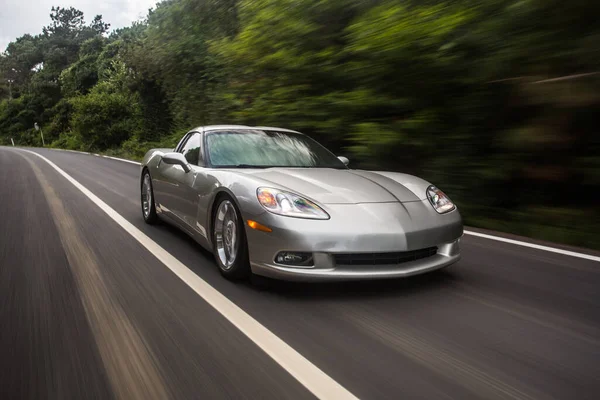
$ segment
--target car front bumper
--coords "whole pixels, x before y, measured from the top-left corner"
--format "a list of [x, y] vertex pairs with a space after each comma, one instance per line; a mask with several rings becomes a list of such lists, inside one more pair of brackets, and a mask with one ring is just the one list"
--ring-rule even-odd
[[252, 270], [255, 274], [277, 279], [298, 281], [357, 280], [400, 278], [421, 274], [444, 268], [460, 260], [459, 240], [438, 246], [438, 252], [434, 255], [423, 259], [397, 264], [373, 265], [335, 265], [334, 254], [320, 253], [312, 253], [315, 260], [314, 266], [310, 268], [304, 267], [294, 267], [275, 264], [267, 264], [251, 263]]
[[[462, 220], [457, 210], [439, 215], [426, 201], [407, 203], [385, 203], [342, 205], [329, 205], [326, 211], [331, 215], [330, 220], [310, 220], [277, 216], [269, 213], [256, 216], [245, 216], [245, 219], [253, 219], [274, 230], [268, 233], [255, 230], [246, 226], [252, 272], [258, 275], [285, 280], [315, 281], [336, 280], [360, 280], [407, 277], [447, 267], [460, 259], [459, 241], [463, 233]], [[336, 263], [336, 255], [352, 253], [358, 255], [412, 252], [437, 246], [435, 253], [427, 257], [395, 264], [380, 264], [376, 262], [361, 264]], [[280, 251], [313, 253], [313, 266], [289, 266], [276, 263], [275, 258]]]

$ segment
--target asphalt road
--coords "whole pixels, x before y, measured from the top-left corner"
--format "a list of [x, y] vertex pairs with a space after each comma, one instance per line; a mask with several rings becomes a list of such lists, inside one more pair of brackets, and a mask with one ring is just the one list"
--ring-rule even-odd
[[[368, 399], [597, 399], [600, 392], [600, 263], [468, 235], [461, 241], [463, 258], [452, 272], [436, 273], [403, 280], [325, 284], [278, 284], [265, 288], [227, 282], [219, 275], [211, 256], [183, 234], [166, 225], [148, 226], [142, 220], [139, 203], [139, 165], [90, 155], [35, 148], [192, 271], [357, 398]], [[310, 382], [300, 383], [291, 372], [295, 358], [276, 361], [263, 350], [270, 343], [257, 344], [208, 303], [62, 175], [37, 156], [11, 148], [0, 148], [0, 399], [210, 399], [214, 398], [291, 399], [314, 398]]]

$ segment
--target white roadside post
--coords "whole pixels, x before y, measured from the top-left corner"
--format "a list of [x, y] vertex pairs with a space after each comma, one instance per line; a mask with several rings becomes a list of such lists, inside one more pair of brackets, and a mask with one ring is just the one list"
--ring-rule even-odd
[[42, 143], [43, 147], [45, 147], [44, 139], [42, 130], [40, 126], [39, 126], [36, 121], [34, 124], [34, 127], [36, 131], [38, 130], [40, 131]]
[[12, 146], [14, 147], [15, 146], [13, 138], [11, 138]]

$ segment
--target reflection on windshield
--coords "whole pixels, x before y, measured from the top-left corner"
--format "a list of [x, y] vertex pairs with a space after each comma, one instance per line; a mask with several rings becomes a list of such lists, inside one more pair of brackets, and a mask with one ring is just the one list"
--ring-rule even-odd
[[254, 130], [241, 130], [239, 131], [219, 131], [209, 132], [207, 136], [207, 147], [210, 163], [215, 167], [304, 167], [327, 168], [347, 168], [340, 160], [325, 148], [307, 136], [295, 133]]

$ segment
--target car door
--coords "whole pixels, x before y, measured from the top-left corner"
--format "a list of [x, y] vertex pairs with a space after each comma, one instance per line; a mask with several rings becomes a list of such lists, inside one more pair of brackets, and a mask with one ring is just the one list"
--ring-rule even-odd
[[181, 225], [185, 228], [192, 231], [197, 231], [196, 225], [198, 204], [198, 197], [194, 189], [198, 176], [202, 169], [198, 164], [202, 165], [201, 156], [201, 134], [198, 132], [190, 132], [184, 142], [180, 145], [176, 151], [182, 153], [190, 165], [191, 170], [187, 172], [179, 165], [171, 165], [164, 163], [160, 164], [161, 173], [164, 183], [169, 188], [163, 196], [163, 202], [170, 212], [171, 216]]
[[[176, 182], [171, 179], [174, 175], [170, 169], [174, 166], [164, 163], [161, 159], [156, 166], [151, 172], [153, 179], [153, 188], [157, 205], [163, 215], [173, 219], [176, 219], [172, 211], [175, 207], [172, 203], [176, 192], [177, 191]], [[185, 143], [186, 143], [192, 132], [188, 132], [181, 139], [173, 151], [179, 153]]]

